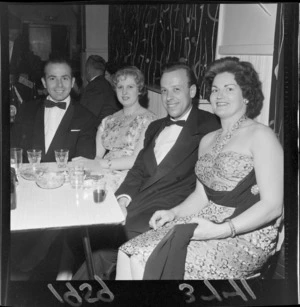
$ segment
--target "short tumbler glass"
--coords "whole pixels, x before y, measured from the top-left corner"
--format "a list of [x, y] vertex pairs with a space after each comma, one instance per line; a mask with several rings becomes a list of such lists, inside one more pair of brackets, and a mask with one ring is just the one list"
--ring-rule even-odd
[[100, 203], [104, 201], [106, 197], [107, 193], [106, 184], [106, 182], [99, 180], [100, 181], [95, 181], [94, 185], [93, 194], [93, 198], [95, 203]]

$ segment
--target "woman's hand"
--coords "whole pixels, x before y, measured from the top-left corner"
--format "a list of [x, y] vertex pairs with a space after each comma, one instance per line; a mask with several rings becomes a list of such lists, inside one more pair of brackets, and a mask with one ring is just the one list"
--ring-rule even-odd
[[106, 169], [110, 168], [108, 166], [108, 160], [103, 159], [101, 158], [97, 158], [96, 156], [95, 161], [96, 159], [101, 168]]
[[175, 216], [175, 214], [170, 210], [158, 210], [160, 211], [156, 211], [152, 216], [149, 222], [149, 226], [154, 229], [156, 230], [157, 228], [162, 226], [166, 223], [171, 221], [174, 220]]
[[229, 224], [225, 222], [226, 223], [217, 224], [206, 219], [198, 217], [195, 217], [191, 219], [190, 223], [197, 223], [198, 225], [194, 231], [193, 238], [192, 236], [191, 240], [201, 240], [218, 239], [230, 237], [231, 231]]

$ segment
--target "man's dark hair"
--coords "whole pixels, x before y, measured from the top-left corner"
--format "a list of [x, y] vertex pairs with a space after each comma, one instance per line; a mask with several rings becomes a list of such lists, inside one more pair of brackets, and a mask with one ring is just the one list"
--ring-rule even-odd
[[162, 71], [162, 75], [163, 73], [172, 72], [181, 69], [185, 70], [188, 80], [188, 86], [196, 85], [197, 88], [197, 83], [195, 75], [192, 69], [187, 65], [183, 63], [179, 62], [171, 62], [173, 63], [168, 63], [163, 66]]
[[69, 66], [71, 71], [71, 77], [73, 77], [73, 71], [71, 61], [65, 57], [54, 57], [50, 56], [48, 60], [46, 62], [44, 66], [44, 77], [46, 73], [46, 67], [50, 64], [65, 64]]
[[103, 72], [105, 71], [106, 63], [106, 62], [101, 56], [97, 55], [90, 55], [87, 60], [86, 64], [91, 66], [92, 67], [96, 70], [102, 71]]

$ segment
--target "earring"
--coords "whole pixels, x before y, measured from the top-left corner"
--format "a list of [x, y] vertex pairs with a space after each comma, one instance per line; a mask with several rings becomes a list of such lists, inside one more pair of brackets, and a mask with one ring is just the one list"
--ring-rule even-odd
[[248, 99], [244, 99], [243, 101], [246, 105], [250, 102], [249, 101]]

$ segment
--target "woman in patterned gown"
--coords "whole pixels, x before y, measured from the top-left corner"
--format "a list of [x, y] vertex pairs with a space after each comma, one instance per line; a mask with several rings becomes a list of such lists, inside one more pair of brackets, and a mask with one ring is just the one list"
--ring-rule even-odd
[[[139, 152], [143, 147], [144, 135], [148, 126], [152, 121], [157, 119], [156, 115], [141, 106], [139, 102], [141, 97], [148, 93], [144, 85], [144, 77], [141, 71], [136, 66], [128, 66], [119, 70], [113, 75], [112, 82], [119, 101], [124, 106], [121, 110], [104, 118], [98, 128], [96, 139], [96, 145], [97, 151], [95, 160], [87, 162], [88, 167], [92, 169], [96, 166], [100, 166], [105, 176], [105, 180], [112, 188], [115, 191], [123, 181], [129, 169], [132, 167]], [[75, 161], [84, 160], [90, 160], [85, 158], [74, 158]]]
[[[237, 58], [228, 57], [215, 61], [209, 68], [205, 76], [206, 87], [210, 95], [210, 100], [214, 113], [220, 117], [222, 128], [204, 136], [199, 145], [199, 158], [194, 169], [198, 178], [195, 190], [185, 201], [170, 210], [156, 211], [148, 223], [153, 229], [123, 244], [119, 249], [116, 279], [155, 279], [151, 274], [150, 255], [152, 267], [156, 259], [153, 251], [176, 227], [196, 223], [187, 242], [186, 258], [184, 258], [181, 279], [229, 279], [250, 278], [257, 275], [270, 256], [274, 254], [278, 236], [278, 229], [283, 211], [283, 150], [271, 128], [252, 120], [259, 114], [262, 107], [263, 96], [259, 78], [251, 63], [241, 61]], [[157, 279], [176, 279], [164, 272], [164, 277], [157, 277]], [[167, 258], [176, 261], [176, 255], [170, 253]], [[168, 264], [172, 271], [177, 266]]]

